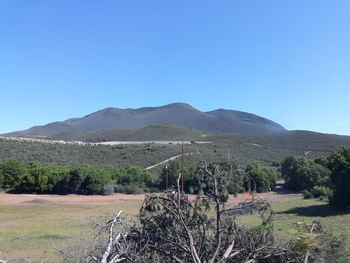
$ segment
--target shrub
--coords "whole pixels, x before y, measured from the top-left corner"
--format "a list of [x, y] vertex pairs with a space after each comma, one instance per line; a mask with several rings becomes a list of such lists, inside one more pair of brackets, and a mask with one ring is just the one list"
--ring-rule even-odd
[[304, 190], [303, 193], [303, 198], [305, 199], [309, 199], [314, 198], [313, 194], [309, 191], [308, 190]]
[[114, 188], [114, 192], [116, 193], [133, 194], [140, 194], [144, 193], [144, 190], [134, 185], [115, 185]]

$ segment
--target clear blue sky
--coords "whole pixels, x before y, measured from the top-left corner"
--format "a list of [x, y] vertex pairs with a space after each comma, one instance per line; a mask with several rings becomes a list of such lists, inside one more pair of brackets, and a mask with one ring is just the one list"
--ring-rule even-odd
[[166, 1], [144, 1], [122, 0], [118, 1], [62, 0], [51, 1], [47, 0], [1, 0], [0, 8], [0, 133], [23, 129], [53, 121], [82, 116], [106, 107], [133, 108], [145, 106], [158, 106], [174, 102], [186, 102], [203, 111], [221, 108], [240, 110], [257, 114], [276, 121], [288, 129], [303, 129], [350, 135], [350, 0], [300, 0], [276, 1], [264, 0], [190, 1], [186, 0]]

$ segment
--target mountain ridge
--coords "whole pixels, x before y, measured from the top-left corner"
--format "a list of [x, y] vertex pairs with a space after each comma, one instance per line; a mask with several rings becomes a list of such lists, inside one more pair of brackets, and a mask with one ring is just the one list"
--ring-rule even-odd
[[221, 109], [205, 112], [199, 110], [186, 103], [173, 103], [157, 107], [145, 107], [134, 109], [130, 108], [124, 109], [110, 107], [91, 113], [80, 118], [72, 118], [61, 121], [52, 122], [41, 126], [34, 126], [26, 130], [12, 132], [4, 134], [2, 136], [25, 137], [30, 137], [53, 136], [62, 133], [72, 133], [91, 132], [119, 128], [140, 128], [154, 125], [169, 124], [200, 131], [222, 134], [227, 134], [231, 133], [238, 134], [257, 134], [276, 133], [286, 131], [280, 124], [254, 114], [240, 111]]

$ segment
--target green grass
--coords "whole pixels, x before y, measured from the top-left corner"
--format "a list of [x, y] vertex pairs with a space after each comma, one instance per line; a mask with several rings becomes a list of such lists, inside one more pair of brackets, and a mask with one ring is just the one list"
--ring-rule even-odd
[[[285, 238], [289, 236], [288, 232], [296, 228], [296, 222], [302, 222], [308, 224], [315, 220], [319, 220], [326, 229], [336, 234], [345, 234], [350, 241], [350, 211], [345, 212], [338, 210], [328, 205], [327, 201], [323, 201], [316, 199], [302, 199], [302, 197], [292, 197], [287, 200], [275, 201], [272, 204], [272, 208], [275, 214], [274, 217], [274, 229], [275, 233], [278, 238]], [[240, 217], [238, 220], [241, 224], [256, 225], [260, 223], [260, 219], [254, 215]]]

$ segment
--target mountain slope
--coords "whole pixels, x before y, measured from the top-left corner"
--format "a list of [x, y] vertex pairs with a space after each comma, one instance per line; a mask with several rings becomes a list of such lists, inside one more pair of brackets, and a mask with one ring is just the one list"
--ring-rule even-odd
[[166, 124], [170, 124], [197, 130], [215, 133], [261, 134], [262, 133], [272, 133], [286, 131], [283, 127], [274, 122], [253, 114], [237, 111], [219, 109], [214, 111], [206, 112], [202, 112], [187, 104], [181, 103], [175, 103], [159, 107], [147, 107], [136, 109], [129, 109], [109, 108], [92, 113], [81, 118], [75, 118], [60, 122], [56, 122], [41, 126], [36, 126], [24, 131], [14, 132], [6, 134], [4, 136], [51, 136], [66, 132], [72, 133], [98, 131], [115, 128], [138, 128], [153, 125]]
[[[338, 149], [343, 146], [350, 146], [350, 136], [340, 136], [328, 134], [323, 134], [305, 131], [290, 131], [277, 134], [244, 135], [240, 134], [207, 134], [206, 140], [213, 142], [209, 144], [198, 144], [196, 143], [184, 145], [184, 151], [194, 153], [184, 159], [186, 165], [196, 165], [202, 160], [209, 162], [218, 162], [225, 161], [229, 158], [241, 165], [245, 165], [254, 160], [270, 165], [272, 161], [292, 155], [313, 158], [327, 156]], [[36, 142], [11, 141], [0, 138], [0, 161], [9, 160], [13, 159], [27, 162], [34, 161], [47, 164], [67, 166], [85, 163], [95, 167], [108, 167], [115, 168], [126, 167], [130, 165], [136, 165], [142, 167], [147, 167], [181, 153], [182, 149], [181, 145], [175, 144], [160, 145], [155, 143], [151, 143], [131, 145], [114, 145], [86, 146], [63, 144], [49, 144]]]
[[50, 139], [58, 140], [71, 141], [100, 142], [107, 141], [154, 141], [189, 140], [203, 140], [210, 134], [203, 134], [203, 132], [178, 126], [165, 124], [158, 125], [153, 125], [145, 127], [139, 128], [120, 128], [108, 129], [100, 131], [77, 133], [61, 133], [57, 135], [50, 137]]

